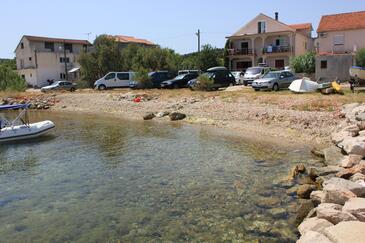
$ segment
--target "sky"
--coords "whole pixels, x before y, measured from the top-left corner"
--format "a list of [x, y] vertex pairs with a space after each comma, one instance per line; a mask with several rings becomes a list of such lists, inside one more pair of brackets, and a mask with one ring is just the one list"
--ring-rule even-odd
[[311, 22], [316, 31], [321, 15], [365, 10], [365, 0], [308, 0], [304, 1], [292, 0], [224, 0], [118, 0], [105, 0], [101, 1], [91, 0], [65, 0], [61, 1], [41, 0], [1, 0], [0, 7], [0, 21], [1, 25], [0, 44], [0, 58], [13, 58], [15, 48], [23, 35], [30, 35], [65, 38], [88, 39], [92, 42], [96, 36], [102, 34], [127, 35], [150, 40], [164, 47], [171, 48], [181, 54], [197, 51], [197, 38], [195, 34], [199, 28], [201, 30], [201, 44], [210, 44], [216, 47], [223, 48], [225, 41], [225, 37], [232, 34], [260, 13], [273, 17], [275, 12], [279, 12], [279, 20], [287, 24]]

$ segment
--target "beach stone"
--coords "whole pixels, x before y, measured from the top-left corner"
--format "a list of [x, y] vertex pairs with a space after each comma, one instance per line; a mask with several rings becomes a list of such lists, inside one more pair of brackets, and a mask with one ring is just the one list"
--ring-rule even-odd
[[264, 197], [260, 198], [257, 202], [257, 205], [262, 208], [272, 208], [276, 206], [280, 205], [281, 200], [279, 198], [273, 197]]
[[363, 157], [364, 156], [354, 154], [350, 154], [350, 155], [344, 157], [342, 161], [341, 162], [341, 167], [346, 168], [350, 168], [358, 164], [359, 164]]
[[340, 178], [338, 178], [334, 177], [324, 182], [323, 185], [324, 190], [326, 190], [327, 187], [328, 189], [331, 184], [333, 187], [331, 186], [331, 190], [333, 188], [342, 188], [346, 190], [348, 190], [352, 192], [357, 196], [360, 197], [365, 196], [365, 186], [351, 181]]
[[323, 203], [318, 206], [316, 210], [317, 216], [317, 218], [325, 219], [332, 223], [333, 224], [338, 224], [339, 222], [346, 221], [356, 221], [357, 219], [356, 217], [351, 214], [346, 212], [342, 212], [342, 206], [340, 205], [329, 203]]
[[310, 200], [304, 199], [300, 199], [298, 203], [298, 204], [296, 212], [296, 222], [302, 222], [305, 217], [306, 219], [306, 217], [311, 210], [314, 209], [314, 205], [312, 201]]
[[254, 232], [269, 233], [271, 230], [273, 226], [270, 222], [265, 221], [255, 220], [251, 225], [247, 226], [247, 230], [250, 231]]
[[[351, 213], [353, 215], [360, 221], [363, 222], [365, 222], [365, 198], [353, 198], [348, 201], [345, 204], [342, 209], [343, 212]], [[365, 238], [365, 235], [364, 236]]]
[[332, 203], [336, 204], [343, 205], [349, 200], [352, 198], [356, 198], [357, 196], [352, 192], [351, 191], [341, 187], [339, 187], [333, 184], [330, 184], [325, 186], [323, 191], [324, 193], [324, 198], [322, 199], [322, 203]]
[[296, 242], [299, 243], [334, 243], [326, 237], [326, 236], [320, 233], [313, 231], [309, 231], [300, 237], [300, 239]]
[[358, 121], [365, 121], [365, 113], [363, 112], [359, 114], [358, 114], [355, 119]]
[[335, 166], [331, 165], [333, 166], [328, 166], [316, 168], [314, 167], [309, 168], [308, 176], [314, 179], [320, 176], [324, 176], [332, 174], [335, 174], [340, 172], [344, 170], [342, 167], [338, 166]]
[[360, 180], [365, 180], [365, 175], [360, 173], [357, 173], [355, 174], [350, 177], [350, 181], [355, 182], [359, 181]]
[[312, 218], [309, 218], [304, 220], [298, 227], [298, 229], [301, 235], [304, 235], [306, 232], [311, 231], [315, 231], [321, 233], [322, 233], [323, 229], [334, 225], [332, 223], [325, 219], [322, 219], [315, 217]]
[[325, 235], [332, 241], [338, 243], [336, 242], [343, 243], [365, 243], [365, 239], [364, 235], [365, 229], [365, 223], [363, 222], [349, 221], [351, 222], [342, 222], [336, 225], [329, 227], [325, 229], [324, 230]]
[[317, 157], [324, 158], [324, 154], [323, 151], [320, 150], [316, 148], [313, 148], [311, 151], [311, 153], [317, 156]]
[[145, 120], [152, 120], [155, 116], [155, 114], [151, 112], [147, 113], [143, 116], [144, 121]]
[[357, 173], [365, 174], [365, 162], [361, 161], [358, 165], [356, 165], [351, 168], [346, 169], [337, 173], [336, 176], [344, 179], [348, 179], [353, 175]]
[[273, 209], [269, 209], [269, 213], [274, 217], [272, 218], [282, 218], [286, 216], [287, 215], [287, 211], [283, 208], [271, 208]]
[[315, 206], [317, 206], [323, 202], [324, 202], [324, 200], [326, 196], [324, 191], [314, 191], [310, 194], [310, 198]]
[[182, 120], [186, 118], [186, 115], [182, 113], [176, 112], [172, 112], [174, 113], [169, 114], [170, 120], [173, 121]]
[[157, 113], [156, 117], [159, 118], [161, 118], [169, 115], [171, 113], [164, 111], [162, 112]]
[[344, 139], [340, 144], [342, 145], [340, 145], [347, 154], [353, 154], [360, 155], [364, 157], [365, 155], [365, 137], [356, 137], [352, 138], [348, 138]]
[[341, 149], [336, 146], [333, 145], [323, 151], [324, 152], [325, 160], [326, 161], [324, 161], [326, 165], [332, 165], [339, 166], [344, 156], [341, 151]]
[[298, 197], [305, 199], [309, 199], [310, 197], [311, 192], [315, 190], [316, 190], [316, 186], [307, 184], [303, 185], [302, 185], [298, 187], [297, 193]]

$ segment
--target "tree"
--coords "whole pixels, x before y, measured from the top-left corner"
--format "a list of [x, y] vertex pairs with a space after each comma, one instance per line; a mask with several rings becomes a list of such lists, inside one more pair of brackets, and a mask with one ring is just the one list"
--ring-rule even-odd
[[363, 48], [359, 50], [356, 55], [356, 65], [361, 67], [365, 67], [365, 48]]
[[230, 42], [231, 41], [227, 40], [225, 45], [224, 52], [224, 65], [228, 70], [230, 66], [229, 54], [229, 50]]
[[202, 51], [198, 54], [197, 59], [197, 68], [201, 70], [205, 71], [210, 68], [215, 66], [219, 66], [223, 65], [223, 57], [222, 53], [220, 49], [214, 48], [211, 45], [207, 44], [202, 47]]
[[291, 66], [295, 71], [297, 73], [304, 73], [311, 74], [315, 72], [315, 53], [313, 52], [308, 52], [304, 54], [293, 58], [291, 60]]
[[3, 91], [23, 91], [26, 89], [27, 85], [25, 80], [21, 77], [18, 74], [14, 69], [14, 62], [4, 62], [0, 63], [0, 90]]

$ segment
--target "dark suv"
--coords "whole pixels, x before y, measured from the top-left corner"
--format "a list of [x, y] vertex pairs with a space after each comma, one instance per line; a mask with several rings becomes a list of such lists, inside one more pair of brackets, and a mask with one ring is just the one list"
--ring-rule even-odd
[[[151, 72], [148, 74], [151, 79], [152, 85], [151, 89], [152, 88], [160, 88], [161, 83], [164, 81], [173, 79], [176, 75], [170, 72], [166, 71], [154, 71], [156, 72]], [[134, 81], [129, 83], [130, 88], [139, 88], [138, 86], [138, 82]]]
[[[214, 80], [214, 85], [213, 83], [212, 89], [216, 90], [223, 87], [227, 87], [235, 84], [235, 78], [231, 72], [229, 71], [224, 67], [215, 67], [207, 70], [207, 72], [203, 74], [209, 77], [209, 79]], [[199, 81], [196, 79], [192, 79], [194, 80], [189, 81], [188, 85], [192, 90], [197, 85]]]

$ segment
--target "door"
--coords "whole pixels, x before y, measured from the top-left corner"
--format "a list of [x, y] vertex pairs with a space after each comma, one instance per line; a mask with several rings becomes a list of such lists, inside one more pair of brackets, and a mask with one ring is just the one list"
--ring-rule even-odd
[[106, 87], [115, 87], [116, 79], [116, 73], [110, 73], [106, 75], [105, 78], [104, 77]]
[[285, 64], [284, 59], [278, 59], [276, 60], [275, 61], [275, 68], [280, 69], [278, 70], [283, 70], [285, 66]]
[[293, 81], [295, 80], [295, 76], [290, 72], [285, 72], [286, 76], [286, 87], [284, 88], [288, 88]]
[[117, 86], [120, 87], [128, 87], [129, 85], [130, 78], [130, 74], [128, 73], [117, 73]]

